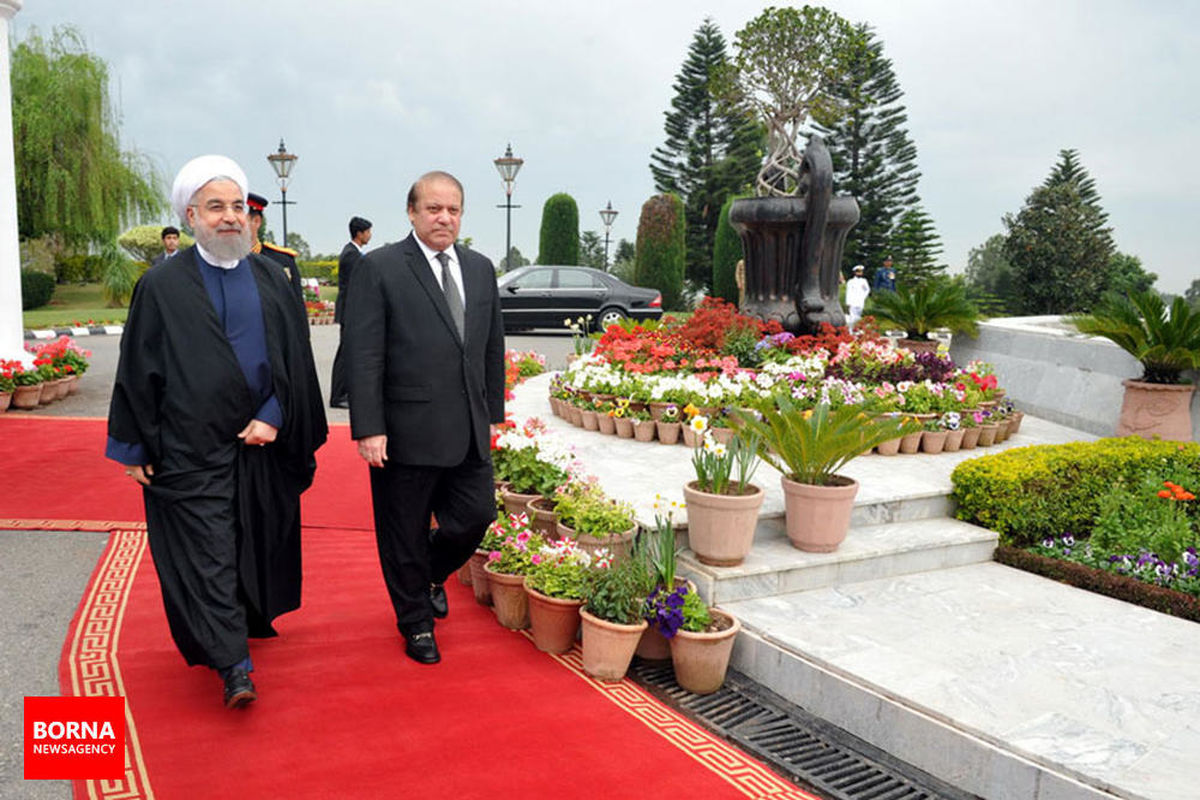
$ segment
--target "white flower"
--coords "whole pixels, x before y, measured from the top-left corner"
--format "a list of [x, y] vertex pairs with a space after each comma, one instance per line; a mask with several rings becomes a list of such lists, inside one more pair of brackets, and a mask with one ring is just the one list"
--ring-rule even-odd
[[707, 430], [708, 424], [707, 418], [702, 415], [697, 415], [692, 418], [689, 424], [692, 431], [697, 434], [702, 434]]

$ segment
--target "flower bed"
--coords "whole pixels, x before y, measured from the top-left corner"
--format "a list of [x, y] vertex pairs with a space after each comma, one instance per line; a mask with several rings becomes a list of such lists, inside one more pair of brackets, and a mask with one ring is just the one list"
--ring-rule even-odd
[[877, 412], [926, 417], [929, 431], [948, 430], [960, 423], [984, 425], [1003, 411], [989, 407], [1003, 394], [990, 367], [977, 361], [962, 369], [940, 353], [916, 353], [900, 348], [868, 327], [856, 334], [827, 326], [819, 336], [795, 336], [781, 331], [778, 325], [739, 315], [731, 305], [708, 297], [694, 315], [682, 322], [669, 317], [659, 326], [613, 325], [599, 338], [593, 351], [576, 359], [550, 388], [553, 399], [583, 406], [583, 411], [609, 412], [596, 403], [669, 404], [706, 414], [714, 427], [726, 426], [732, 409], [770, 410], [783, 393], [803, 409], [826, 403], [833, 406], [870, 404]]
[[1200, 621], [1200, 520], [1195, 494], [1184, 487], [1200, 485], [1200, 445], [1127, 438], [1026, 448], [965, 462], [952, 473], [958, 517], [1000, 531], [1002, 543], [996, 554], [997, 561], [1167, 613]]

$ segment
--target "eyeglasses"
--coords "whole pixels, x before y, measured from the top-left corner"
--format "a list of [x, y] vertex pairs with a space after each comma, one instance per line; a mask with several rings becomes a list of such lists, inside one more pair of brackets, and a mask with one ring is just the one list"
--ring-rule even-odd
[[240, 216], [245, 214], [247, 209], [245, 203], [241, 201], [236, 201], [232, 203], [227, 203], [217, 200], [212, 200], [207, 202], [202, 206], [193, 203], [190, 207], [202, 210], [206, 213], [215, 216], [223, 216], [227, 210], [232, 212], [236, 215]]

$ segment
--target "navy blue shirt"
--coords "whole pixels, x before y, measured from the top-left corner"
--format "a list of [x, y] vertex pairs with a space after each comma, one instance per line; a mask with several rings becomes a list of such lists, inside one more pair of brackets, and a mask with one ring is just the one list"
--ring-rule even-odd
[[[278, 428], [282, 427], [283, 413], [274, 392], [259, 291], [249, 261], [244, 258], [231, 270], [210, 265], [201, 258], [197, 249], [196, 257], [207, 292], [252, 393], [261, 403], [254, 418]], [[141, 443], [119, 442], [109, 437], [106, 449], [106, 457], [127, 465], [142, 465], [147, 463], [147, 456]]]

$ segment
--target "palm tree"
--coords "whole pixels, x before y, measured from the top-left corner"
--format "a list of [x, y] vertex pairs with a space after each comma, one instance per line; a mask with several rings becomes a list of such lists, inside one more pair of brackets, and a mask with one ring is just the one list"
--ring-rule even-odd
[[1183, 297], [1176, 297], [1169, 311], [1157, 292], [1133, 292], [1128, 296], [1108, 293], [1090, 314], [1072, 316], [1071, 321], [1083, 333], [1109, 339], [1141, 362], [1144, 372], [1140, 380], [1147, 383], [1180, 384], [1182, 371], [1200, 366], [1200, 311], [1193, 311]]
[[978, 309], [968, 298], [963, 283], [957, 280], [932, 280], [913, 286], [899, 285], [895, 291], [878, 291], [870, 295], [866, 313], [874, 316], [882, 326], [905, 329], [907, 340], [928, 341], [930, 331], [946, 328], [954, 333], [965, 332], [974, 336], [977, 332]]

